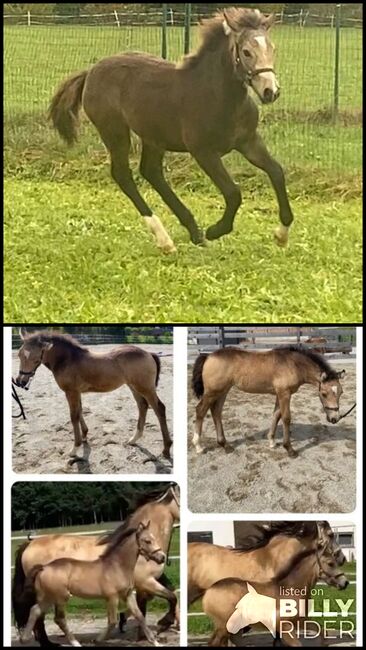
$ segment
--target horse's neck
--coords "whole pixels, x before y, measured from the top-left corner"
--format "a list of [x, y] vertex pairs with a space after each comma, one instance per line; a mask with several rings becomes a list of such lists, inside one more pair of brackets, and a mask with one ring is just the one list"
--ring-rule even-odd
[[201, 56], [201, 58], [196, 67], [196, 72], [200, 76], [201, 88], [203, 92], [214, 90], [217, 98], [221, 89], [222, 99], [222, 103], [226, 106], [234, 104], [238, 101], [242, 102], [244, 97], [247, 95], [247, 90], [239, 80], [235, 76], [231, 59], [227, 48], [227, 44], [223, 41], [217, 50], [206, 50]]
[[319, 567], [315, 550], [312, 551], [296, 560], [286, 575], [280, 578], [280, 582], [282, 587], [292, 586], [296, 585], [300, 588], [306, 588], [308, 592], [317, 582], [319, 578]]
[[42, 362], [44, 365], [52, 371], [58, 364], [60, 360], [66, 358], [67, 352], [59, 345], [53, 344], [51, 348], [45, 351], [43, 355]]
[[149, 503], [141, 507], [132, 517], [131, 521], [134, 525], [139, 523], [141, 521], [144, 523], [151, 522], [151, 530], [158, 544], [163, 552], [167, 552], [169, 545], [171, 535], [174, 521], [174, 517], [169, 508], [163, 504], [157, 503]]
[[129, 538], [120, 546], [115, 549], [106, 559], [108, 559], [109, 564], [113, 563], [117, 569], [125, 574], [133, 573], [138, 558], [139, 552], [135, 533], [131, 534]]
[[273, 537], [266, 546], [261, 549], [257, 552], [265, 559], [267, 565], [271, 567], [273, 574], [273, 578], [277, 575], [281, 575], [285, 576], [292, 565], [293, 558], [305, 552], [309, 549], [307, 541], [281, 535]]
[[305, 357], [306, 360], [304, 364], [303, 377], [303, 383], [306, 383], [314, 385], [319, 385], [321, 373], [319, 366], [311, 360]]

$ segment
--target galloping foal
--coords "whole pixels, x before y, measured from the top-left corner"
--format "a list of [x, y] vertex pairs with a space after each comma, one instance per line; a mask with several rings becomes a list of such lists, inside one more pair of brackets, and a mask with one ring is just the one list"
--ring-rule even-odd
[[[189, 233], [190, 239], [194, 244], [202, 244], [205, 238], [213, 240], [231, 232], [242, 198], [240, 188], [231, 178], [220, 159], [231, 150], [239, 151], [249, 162], [267, 173], [276, 193], [279, 209], [280, 225], [275, 231], [275, 238], [279, 246], [286, 246], [293, 217], [287, 194], [283, 170], [277, 161], [273, 159], [257, 131], [258, 109], [249, 92], [250, 87], [264, 104], [274, 103], [280, 95], [279, 85], [274, 69], [274, 48], [269, 37], [269, 30], [276, 16], [265, 16], [259, 10], [230, 8], [203, 22], [201, 47], [177, 65], [154, 56], [135, 52], [120, 54], [103, 59], [90, 68], [73, 75], [61, 84], [51, 101], [50, 114], [54, 127], [69, 145], [77, 140], [78, 114], [81, 106], [98, 131], [110, 155], [112, 177], [134, 205], [154, 235], [158, 246], [170, 254], [176, 250], [173, 242], [138, 190], [129, 167], [130, 139], [131, 130], [142, 140], [140, 172], [158, 193]], [[163, 159], [166, 151], [188, 152], [222, 193], [226, 206], [222, 218], [203, 234], [193, 215], [170, 188], [163, 174]]]

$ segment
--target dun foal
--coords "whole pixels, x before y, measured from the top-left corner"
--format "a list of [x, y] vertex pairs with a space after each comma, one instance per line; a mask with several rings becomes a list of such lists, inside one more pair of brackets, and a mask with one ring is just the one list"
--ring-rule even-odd
[[268, 436], [271, 449], [275, 446], [275, 435], [280, 418], [283, 422], [283, 445], [291, 458], [298, 455], [291, 445], [290, 434], [291, 413], [290, 408], [291, 397], [304, 384], [310, 384], [315, 386], [328, 421], [334, 424], [340, 419], [339, 400], [343, 391], [339, 380], [344, 377], [345, 371], [338, 372], [332, 368], [322, 356], [305, 347], [290, 345], [276, 348], [267, 352], [246, 351], [229, 347], [218, 350], [209, 355], [201, 354], [196, 360], [193, 370], [192, 387], [195, 395], [200, 400], [196, 408], [196, 431], [193, 437], [193, 443], [198, 454], [204, 452], [201, 442], [203, 419], [210, 408], [217, 434], [217, 443], [222, 446], [226, 445], [222, 422], [222, 411], [228, 392], [234, 386], [247, 393], [270, 394], [276, 395], [276, 399], [272, 421]]
[[98, 637], [97, 641], [105, 641], [110, 635], [117, 623], [118, 602], [121, 598], [125, 601], [132, 615], [137, 619], [150, 643], [159, 645], [145, 622], [144, 617], [138, 607], [134, 593], [134, 570], [139, 555], [143, 555], [147, 561], [151, 559], [160, 565], [165, 562], [166, 556], [157, 545], [155, 538], [149, 530], [149, 524], [140, 523], [136, 528], [123, 527], [98, 560], [90, 562], [68, 558], [57, 559], [45, 565], [36, 565], [31, 571], [28, 578], [29, 589], [35, 589], [37, 602], [31, 609], [28, 621], [21, 637], [23, 643], [29, 641], [35, 624], [38, 618], [43, 615], [54, 605], [56, 610], [55, 621], [64, 633], [71, 646], [81, 646], [69, 629], [66, 621], [65, 606], [72, 595], [84, 598], [103, 598], [107, 601], [108, 623], [106, 630]]
[[89, 350], [72, 337], [61, 333], [44, 331], [28, 334], [23, 327], [20, 331], [23, 344], [18, 353], [20, 364], [16, 385], [26, 388], [41, 363], [51, 370], [58, 385], [65, 393], [69, 406], [74, 433], [74, 446], [69, 456], [78, 456], [82, 450], [82, 443], [86, 442], [88, 429], [82, 414], [81, 394], [88, 392], [106, 392], [115, 390], [126, 383], [130, 389], [138, 407], [139, 415], [136, 434], [129, 439], [128, 444], [135, 444], [143, 435], [147, 411], [149, 406], [154, 410], [160, 424], [164, 444], [163, 455], [170, 459], [171, 438], [167, 427], [165, 406], [159, 398], [156, 391], [160, 373], [160, 358], [156, 355], [132, 345], [121, 345], [108, 352], [98, 353]]
[[275, 20], [275, 16], [265, 16], [258, 10], [230, 8], [205, 21], [202, 27], [202, 45], [177, 65], [154, 56], [135, 52], [120, 54], [103, 59], [90, 68], [73, 75], [61, 84], [51, 101], [50, 114], [54, 127], [68, 144], [76, 142], [78, 117], [81, 106], [98, 131], [110, 155], [112, 177], [131, 201], [154, 235], [158, 246], [170, 254], [176, 250], [173, 242], [138, 190], [129, 167], [130, 135], [133, 131], [142, 141], [140, 171], [188, 231], [191, 241], [196, 244], [204, 243], [204, 236], [191, 213], [172, 190], [165, 179], [163, 171], [163, 159], [166, 151], [189, 152], [223, 195], [226, 208], [220, 220], [208, 228], [205, 237], [212, 241], [232, 231], [235, 217], [242, 201], [240, 188], [231, 178], [221, 160], [224, 155], [233, 150], [240, 152], [249, 162], [267, 173], [276, 193], [279, 209], [280, 225], [274, 233], [279, 246], [286, 246], [293, 215], [289, 204], [282, 167], [271, 156], [257, 131], [258, 109], [249, 92], [250, 86], [263, 104], [274, 103], [279, 96], [279, 85], [274, 68], [274, 49], [268, 32]]

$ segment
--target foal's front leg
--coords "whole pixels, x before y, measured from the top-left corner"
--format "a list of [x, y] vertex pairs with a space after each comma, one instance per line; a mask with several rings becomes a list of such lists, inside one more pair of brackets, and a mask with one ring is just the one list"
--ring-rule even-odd
[[290, 391], [285, 391], [278, 394], [279, 405], [283, 424], [283, 445], [287, 451], [288, 455], [293, 458], [297, 457], [298, 453], [294, 450], [291, 444], [290, 435], [290, 426], [291, 420], [290, 403], [291, 395]]
[[154, 635], [149, 628], [146, 623], [144, 617], [139, 608], [137, 604], [136, 598], [132, 590], [131, 590], [129, 594], [126, 599], [126, 603], [131, 613], [136, 619], [139, 623], [147, 639], [152, 645], [156, 646], [160, 646]]
[[70, 414], [74, 432], [74, 446], [70, 454], [71, 457], [78, 456], [82, 456], [82, 439], [80, 426], [81, 406], [81, 402], [80, 393], [76, 391], [66, 391], [65, 393], [69, 404]]
[[272, 419], [271, 425], [270, 429], [268, 433], [268, 439], [270, 448], [274, 448], [276, 444], [275, 441], [275, 436], [279, 420], [281, 419], [281, 412], [279, 406], [279, 401], [277, 396]]
[[287, 246], [289, 235], [289, 230], [294, 218], [288, 199], [283, 170], [279, 163], [270, 155], [261, 137], [257, 133], [250, 141], [241, 143], [236, 149], [244, 155], [249, 162], [267, 173], [275, 190], [279, 206], [281, 225], [276, 229], [274, 234], [277, 244], [282, 247]]
[[111, 633], [117, 624], [118, 616], [118, 610], [119, 596], [115, 595], [110, 597], [107, 601], [107, 609], [108, 623], [106, 628], [97, 638], [97, 642], [102, 642], [108, 639]]

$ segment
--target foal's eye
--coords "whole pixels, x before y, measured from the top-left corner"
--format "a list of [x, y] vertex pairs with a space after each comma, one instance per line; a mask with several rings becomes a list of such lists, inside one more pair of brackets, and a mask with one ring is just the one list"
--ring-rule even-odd
[[250, 58], [251, 56], [251, 52], [247, 49], [243, 49], [243, 52], [244, 56]]
[[323, 392], [321, 393], [323, 397], [327, 397], [327, 393], [325, 392]]

